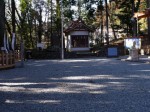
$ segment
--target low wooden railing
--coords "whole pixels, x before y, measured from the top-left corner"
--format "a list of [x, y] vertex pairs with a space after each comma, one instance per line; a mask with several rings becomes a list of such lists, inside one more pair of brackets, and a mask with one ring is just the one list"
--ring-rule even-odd
[[20, 55], [19, 51], [15, 52], [14, 53], [13, 51], [8, 53], [2, 52], [0, 54], [0, 69], [11, 68], [15, 67], [15, 62], [19, 61], [20, 59]]

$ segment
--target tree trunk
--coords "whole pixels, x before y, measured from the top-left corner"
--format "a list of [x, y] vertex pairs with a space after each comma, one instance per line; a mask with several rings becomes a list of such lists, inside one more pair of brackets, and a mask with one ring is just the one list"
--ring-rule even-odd
[[3, 41], [4, 37], [5, 23], [5, 4], [3, 0], [0, 2], [0, 50], [2, 46], [3, 48], [4, 44]]
[[52, 38], [53, 34], [53, 27], [52, 29], [53, 23], [53, 8], [52, 3], [53, 5], [53, 0], [51, 0], [51, 27], [50, 31], [51, 37], [50, 36], [51, 46], [53, 46], [53, 36]]
[[37, 48], [38, 37], [37, 32], [37, 25], [36, 18], [34, 18], [34, 29], [35, 39], [34, 43], [35, 45], [36, 50]]
[[[61, 13], [60, 0], [56, 0], [56, 19], [57, 17], [56, 22], [56, 31], [55, 35], [53, 35], [55, 38], [55, 40], [52, 40], [55, 42], [53, 44], [57, 46], [58, 46], [62, 45], [60, 44], [61, 42], [61, 38], [60, 40], [61, 34]], [[56, 35], [57, 32], [57, 37]]]
[[104, 39], [103, 28], [103, 11], [101, 9], [101, 22], [100, 20], [101, 24], [101, 27], [100, 25], [101, 28], [100, 27], [101, 30], [100, 35], [101, 33], [100, 37], [101, 35], [101, 42], [102, 46], [104, 43]]
[[15, 50], [16, 36], [15, 32], [16, 34], [16, 26], [15, 22], [16, 24], [15, 15], [15, 1], [13, 0], [11, 1], [12, 13], [12, 41], [15, 41], [13, 42], [14, 44], [13, 46], [12, 44], [12, 49]]
[[105, 4], [106, 12], [106, 37], [107, 47], [109, 44], [109, 31], [108, 18], [108, 7], [107, 0], [105, 0]]
[[38, 42], [41, 43], [42, 41], [42, 10], [40, 6], [40, 9], [39, 20], [38, 19], [39, 23], [38, 34]]
[[[150, 44], [150, 18], [148, 18], [148, 38]], [[147, 8], [150, 8], [150, 0], [147, 0]]]
[[15, 2], [16, 1], [12, 0], [12, 29], [14, 34], [16, 31], [15, 18]]
[[[32, 21], [31, 17], [28, 17], [28, 22], [30, 27], [29, 30], [29, 35], [32, 47], [33, 48], [34, 48], [33, 35], [32, 37], [33, 29], [33, 23], [32, 25], [33, 19]], [[30, 16], [31, 16], [31, 15], [30, 14]]]
[[[116, 33], [113, 25], [112, 24], [111, 26], [113, 32], [114, 38], [115, 39], [117, 39]], [[111, 23], [113, 24], [113, 22]]]
[[[133, 35], [131, 36], [136, 37], [137, 35], [137, 23], [136, 18], [132, 18], [132, 25]], [[135, 5], [134, 0], [132, 0], [132, 17], [134, 15], [135, 11]]]

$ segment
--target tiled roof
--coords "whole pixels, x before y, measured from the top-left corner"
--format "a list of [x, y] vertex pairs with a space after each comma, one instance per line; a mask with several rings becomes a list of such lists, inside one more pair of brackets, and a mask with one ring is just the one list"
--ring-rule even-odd
[[94, 30], [88, 26], [87, 26], [83, 20], [79, 19], [75, 21], [72, 21], [70, 25], [69, 24], [68, 28], [67, 28], [63, 31], [66, 33], [68, 33], [72, 31], [86, 31], [93, 32]]
[[150, 8], [146, 9], [146, 10], [142, 12], [138, 12], [134, 14], [134, 17], [136, 17], [140, 19], [141, 18], [143, 18], [150, 17]]

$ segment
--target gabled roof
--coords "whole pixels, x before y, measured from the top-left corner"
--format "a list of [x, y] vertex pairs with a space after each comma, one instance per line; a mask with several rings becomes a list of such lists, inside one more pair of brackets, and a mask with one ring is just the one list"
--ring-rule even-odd
[[72, 31], [85, 31], [94, 32], [94, 29], [93, 29], [86, 25], [84, 21], [80, 19], [79, 19], [75, 21], [72, 21], [70, 25], [69, 24], [68, 28], [67, 28], [63, 31], [66, 33], [68, 33]]

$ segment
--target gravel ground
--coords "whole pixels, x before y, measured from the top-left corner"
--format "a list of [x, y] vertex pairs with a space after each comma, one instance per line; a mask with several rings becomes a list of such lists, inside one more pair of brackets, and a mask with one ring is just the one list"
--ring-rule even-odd
[[87, 58], [82, 59], [75, 59], [53, 60], [29, 60], [25, 62], [25, 67], [23, 68], [16, 67], [15, 69], [5, 70], [0, 71], [0, 112], [150, 112], [150, 64], [146, 63], [130, 62], [118, 60], [114, 58], [108, 58], [110, 59], [102, 58], [92, 58], [94, 59]]

